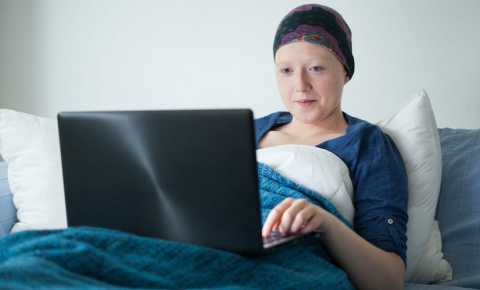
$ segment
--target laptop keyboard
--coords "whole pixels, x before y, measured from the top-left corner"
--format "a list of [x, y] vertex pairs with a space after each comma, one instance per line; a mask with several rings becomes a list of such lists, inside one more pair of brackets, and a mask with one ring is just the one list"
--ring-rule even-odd
[[273, 230], [269, 236], [263, 238], [263, 246], [264, 248], [268, 248], [281, 244], [299, 237], [303, 235], [304, 234], [284, 235], [279, 231], [277, 230]]

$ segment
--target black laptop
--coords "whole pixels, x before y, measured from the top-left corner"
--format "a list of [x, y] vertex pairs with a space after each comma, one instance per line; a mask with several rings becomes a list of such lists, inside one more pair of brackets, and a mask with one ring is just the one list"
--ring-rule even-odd
[[60, 112], [58, 118], [61, 154], [68, 226], [91, 226], [109, 228], [146, 236], [191, 243], [242, 253], [258, 253], [298, 237], [294, 236], [283, 237], [277, 232], [264, 241], [261, 235], [261, 219], [254, 132], [253, 112], [249, 109], [201, 109], [197, 110], [117, 111]]

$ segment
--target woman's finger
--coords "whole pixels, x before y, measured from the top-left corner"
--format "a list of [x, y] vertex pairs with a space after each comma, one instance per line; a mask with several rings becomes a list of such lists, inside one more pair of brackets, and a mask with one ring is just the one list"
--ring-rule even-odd
[[290, 206], [290, 207], [286, 209], [281, 218], [279, 229], [283, 234], [287, 234], [291, 232], [291, 228], [292, 224], [296, 218], [297, 214], [306, 207], [307, 207], [309, 203], [304, 199], [296, 199]]
[[309, 223], [316, 213], [316, 209], [310, 205], [304, 208], [300, 211], [297, 214], [291, 226], [291, 231], [292, 233], [296, 233], [298, 232]]
[[274, 225], [278, 227], [281, 221], [281, 218], [285, 210], [292, 204], [294, 200], [291, 198], [286, 198], [280, 203], [271, 210], [263, 226], [262, 232], [262, 236], [265, 237], [269, 236], [271, 232]]

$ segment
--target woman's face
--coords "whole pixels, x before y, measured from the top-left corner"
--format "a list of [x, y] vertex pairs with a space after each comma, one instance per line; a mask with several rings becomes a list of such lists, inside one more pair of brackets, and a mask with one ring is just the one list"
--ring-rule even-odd
[[336, 113], [341, 113], [341, 97], [344, 84], [348, 81], [345, 69], [333, 53], [323, 46], [301, 41], [284, 45], [278, 49], [275, 56], [276, 74], [279, 90], [283, 101], [288, 111], [292, 114], [295, 119], [304, 123], [312, 124], [322, 121]]

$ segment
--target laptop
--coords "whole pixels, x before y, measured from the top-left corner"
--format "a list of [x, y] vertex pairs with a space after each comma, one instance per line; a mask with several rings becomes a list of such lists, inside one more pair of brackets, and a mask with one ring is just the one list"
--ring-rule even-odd
[[150, 237], [190, 243], [246, 254], [258, 254], [295, 239], [301, 235], [283, 236], [275, 231], [269, 238], [263, 239], [261, 233], [261, 218], [254, 131], [253, 112], [249, 109], [199, 109], [193, 110], [107, 111], [61, 112], [57, 114], [68, 226], [90, 226], [108, 228]]

